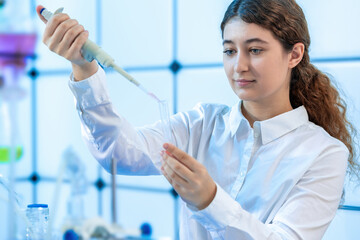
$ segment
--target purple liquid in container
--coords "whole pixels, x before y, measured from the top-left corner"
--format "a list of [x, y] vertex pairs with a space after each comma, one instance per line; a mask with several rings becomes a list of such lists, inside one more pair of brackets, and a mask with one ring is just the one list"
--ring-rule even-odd
[[37, 37], [35, 33], [0, 33], [0, 67], [10, 64], [14, 64], [20, 67], [25, 67], [25, 59], [28, 57], [33, 56], [36, 44]]

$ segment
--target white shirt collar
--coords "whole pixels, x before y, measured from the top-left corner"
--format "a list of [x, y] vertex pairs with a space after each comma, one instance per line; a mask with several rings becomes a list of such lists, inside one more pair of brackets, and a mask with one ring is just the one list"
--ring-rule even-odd
[[242, 101], [239, 101], [238, 103], [231, 108], [229, 119], [230, 126], [231, 136], [234, 136], [242, 121], [246, 121], [247, 122], [246, 118], [243, 115], [240, 109], [241, 109], [241, 105]]
[[[297, 108], [274, 117], [263, 121], [256, 121], [254, 124], [254, 131], [260, 131], [261, 136], [263, 144], [266, 144], [294, 130], [309, 121], [307, 112], [304, 106], [301, 106]], [[241, 112], [241, 105], [242, 101], [240, 101], [232, 107], [229, 118], [231, 135], [234, 136], [238, 129], [242, 121], [248, 122]]]

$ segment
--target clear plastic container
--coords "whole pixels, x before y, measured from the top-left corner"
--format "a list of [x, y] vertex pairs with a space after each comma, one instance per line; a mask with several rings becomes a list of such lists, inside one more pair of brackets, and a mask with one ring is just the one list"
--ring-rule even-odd
[[47, 237], [47, 232], [49, 216], [49, 209], [47, 204], [31, 204], [27, 206], [26, 214], [28, 221], [29, 225], [27, 229], [26, 238], [28, 240], [45, 240]]

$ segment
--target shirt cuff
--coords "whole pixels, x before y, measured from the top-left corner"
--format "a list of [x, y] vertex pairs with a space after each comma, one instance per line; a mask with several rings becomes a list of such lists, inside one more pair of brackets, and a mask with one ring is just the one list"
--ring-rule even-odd
[[81, 81], [74, 81], [73, 72], [70, 76], [69, 86], [75, 98], [79, 108], [84, 109], [90, 108], [96, 106], [100, 104], [107, 103], [109, 102], [109, 95], [107, 91], [106, 81], [105, 80], [106, 78], [104, 70], [100, 67], [98, 67], [98, 71], [93, 75], [88, 78]]
[[190, 208], [193, 214], [191, 217], [196, 220], [201, 224], [209, 231], [219, 231], [224, 229], [233, 222], [237, 219], [238, 221], [239, 215], [233, 213], [238, 213], [241, 208], [240, 204], [237, 202], [216, 183], [217, 187], [216, 195], [213, 200], [208, 207], [202, 210], [198, 211], [192, 208]]

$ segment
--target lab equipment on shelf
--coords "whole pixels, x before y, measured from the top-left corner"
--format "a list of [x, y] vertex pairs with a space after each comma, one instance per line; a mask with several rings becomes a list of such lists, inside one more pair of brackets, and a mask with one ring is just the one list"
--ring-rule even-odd
[[[14, 183], [16, 175], [15, 162], [20, 159], [24, 152], [20, 137], [18, 121], [20, 117], [18, 114], [18, 102], [26, 96], [26, 92], [22, 87], [20, 83], [20, 78], [24, 75], [28, 59], [34, 57], [34, 53], [36, 42], [35, 22], [31, 13], [31, 2], [27, 0], [2, 0], [0, 3], [0, 107], [2, 111], [0, 112], [1, 124], [0, 130], [2, 135], [0, 137], [0, 162], [9, 164], [8, 176], [10, 189], [15, 189]], [[5, 239], [16, 239], [16, 234], [18, 230], [15, 211], [16, 209], [14, 191], [9, 191], [9, 198], [7, 210], [7, 226], [5, 232], [1, 234], [7, 237]]]

